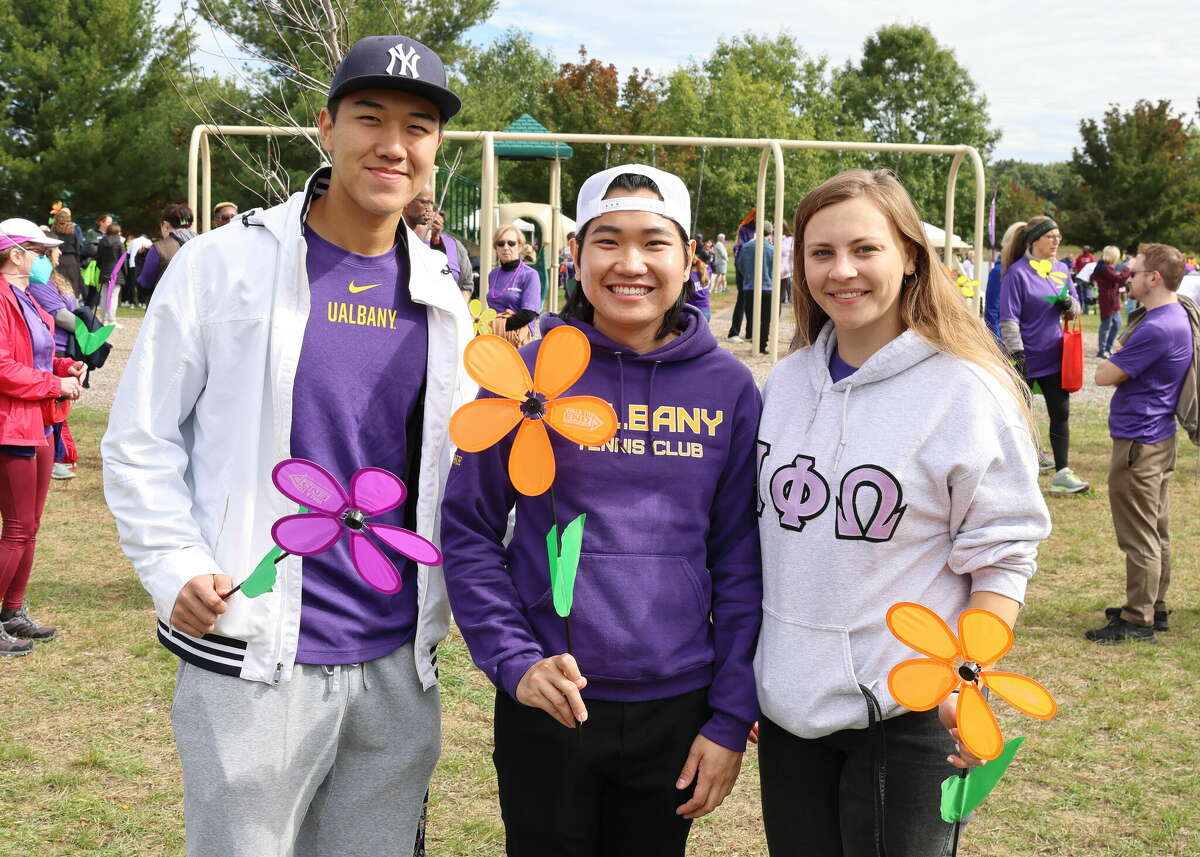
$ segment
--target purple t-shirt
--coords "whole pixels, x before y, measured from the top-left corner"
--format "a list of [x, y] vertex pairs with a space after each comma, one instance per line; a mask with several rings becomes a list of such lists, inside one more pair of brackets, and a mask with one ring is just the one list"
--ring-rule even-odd
[[[999, 317], [1001, 322], [1014, 321], [1018, 322], [1025, 355], [1027, 378], [1037, 378], [1052, 375], [1061, 371], [1062, 357], [1062, 318], [1057, 305], [1049, 300], [1062, 292], [1063, 282], [1041, 275], [1032, 268], [1028, 257], [1022, 257], [1012, 264], [1002, 278]], [[1070, 297], [1079, 300], [1068, 269], [1063, 262], [1055, 261], [1051, 271], [1063, 274]]]
[[836, 383], [856, 372], [858, 367], [853, 366], [845, 362], [840, 356], [836, 347], [831, 354], [829, 365], [829, 370], [832, 382]]
[[53, 373], [54, 341], [33, 300], [24, 289], [9, 284], [16, 297], [31, 337], [34, 369], [49, 373]]
[[1176, 434], [1175, 412], [1182, 383], [1190, 365], [1193, 353], [1191, 328], [1186, 311], [1179, 303], [1173, 302], [1148, 311], [1140, 324], [1135, 328], [1122, 349], [1111, 356], [1110, 361], [1131, 377], [1118, 385], [1111, 399], [1109, 425], [1111, 436], [1149, 444], [1162, 442]]
[[[369, 522], [405, 526], [405, 510], [415, 503], [415, 487], [408, 478], [410, 455], [419, 455], [419, 445], [410, 449], [408, 427], [420, 409], [426, 372], [428, 332], [425, 308], [411, 301], [406, 253], [391, 251], [375, 257], [360, 256], [333, 245], [305, 227], [311, 306], [293, 387], [291, 455], [317, 462], [347, 487], [354, 472], [369, 465], [387, 470], [404, 480], [410, 496], [399, 509], [371, 518]], [[404, 587], [397, 594], [385, 595], [366, 584], [354, 569], [347, 539], [343, 534], [333, 548], [303, 560], [303, 589], [297, 662], [327, 665], [357, 663], [383, 657], [413, 639], [417, 613], [415, 565], [386, 546], [380, 545], [401, 572]]]
[[497, 312], [529, 310], [540, 313], [541, 305], [541, 283], [536, 271], [521, 261], [513, 271], [506, 271], [499, 267], [492, 270], [489, 275], [488, 281], [487, 304]]
[[[47, 314], [53, 318], [61, 308], [73, 313], [77, 305], [74, 295], [64, 296], [53, 283], [31, 283], [28, 287], [28, 292]], [[65, 352], [72, 334], [58, 325], [56, 320], [54, 331], [54, 345], [57, 352]]]

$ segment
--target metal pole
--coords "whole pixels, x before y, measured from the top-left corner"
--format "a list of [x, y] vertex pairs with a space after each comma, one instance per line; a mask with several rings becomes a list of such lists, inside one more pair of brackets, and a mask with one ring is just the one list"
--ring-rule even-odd
[[547, 260], [550, 268], [548, 272], [548, 295], [550, 311], [557, 312], [559, 308], [558, 275], [558, 262], [561, 251], [562, 240], [560, 220], [561, 204], [561, 159], [556, 155], [551, 166], [551, 215], [550, 246]]
[[955, 203], [956, 182], [960, 165], [966, 153], [959, 152], [953, 159], [948, 173], [945, 208], [945, 240], [943, 250], [943, 262], [947, 267], [952, 269], [953, 249], [953, 226]]
[[198, 174], [200, 139], [206, 134], [207, 130], [206, 126], [198, 125], [193, 127], [189, 143], [188, 164], [188, 205], [195, 212], [198, 206]]
[[[764, 215], [766, 187], [766, 175], [770, 150], [769, 145], [762, 145], [757, 183], [756, 202], [754, 273], [752, 313], [749, 326], [751, 330], [757, 331], [757, 337], [761, 338], [762, 277], [764, 250]], [[751, 355], [756, 351], [756, 337], [751, 335]]]
[[982, 298], [988, 277], [982, 275], [981, 270], [983, 266], [983, 232], [984, 226], [985, 184], [984, 168], [981, 158], [976, 150], [972, 148], [969, 153], [971, 158], [974, 171], [976, 186], [976, 196], [974, 234], [974, 244], [976, 279], [980, 281], [982, 288], [976, 289], [976, 296], [972, 300], [974, 310], [978, 316], [982, 311]]
[[775, 162], [775, 203], [774, 212], [772, 292], [771, 299], [771, 332], [769, 340], [769, 354], [772, 365], [778, 360], [778, 337], [779, 333], [782, 269], [782, 249], [784, 202], [784, 163], [782, 149], [778, 141], [771, 141], [771, 149]]
[[[201, 140], [201, 156], [203, 160], [202, 185], [202, 204], [203, 232], [211, 231], [212, 227], [211, 221], [212, 213], [212, 179], [211, 150], [209, 134], [205, 134]], [[197, 212], [193, 208], [193, 217]]]
[[487, 306], [488, 276], [493, 266], [494, 240], [495, 184], [495, 174], [496, 160], [494, 156], [494, 138], [492, 133], [488, 132], [483, 135], [482, 169], [481, 180], [481, 199], [479, 215], [480, 257], [479, 269], [480, 277], [480, 300], [483, 305]]

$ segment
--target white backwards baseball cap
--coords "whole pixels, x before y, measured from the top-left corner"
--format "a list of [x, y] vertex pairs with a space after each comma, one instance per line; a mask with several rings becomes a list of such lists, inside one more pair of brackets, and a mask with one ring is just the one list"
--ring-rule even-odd
[[[603, 214], [613, 211], [644, 211], [658, 214], [675, 222], [683, 231], [683, 235], [689, 235], [691, 218], [690, 195], [684, 182], [675, 175], [645, 164], [626, 164], [612, 167], [591, 176], [583, 184], [577, 197], [576, 229], [581, 230], [591, 220]], [[632, 174], [644, 176], [654, 182], [663, 198], [659, 200], [636, 196], [615, 196], [605, 199], [611, 185], [616, 177], [623, 174]]]
[[47, 236], [36, 224], [29, 220], [21, 218], [10, 218], [0, 222], [0, 232], [12, 239], [17, 243], [30, 243], [42, 246], [58, 246], [64, 242]]

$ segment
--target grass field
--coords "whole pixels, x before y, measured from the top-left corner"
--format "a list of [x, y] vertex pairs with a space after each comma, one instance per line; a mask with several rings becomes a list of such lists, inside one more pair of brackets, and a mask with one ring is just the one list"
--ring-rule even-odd
[[[1094, 484], [1089, 495], [1049, 499], [1055, 527], [1043, 549], [1007, 667], [1038, 678], [1051, 688], [1061, 704], [1058, 718], [1047, 723], [1028, 720], [997, 703], [1006, 737], [1029, 736], [1009, 775], [965, 830], [961, 855], [1076, 855], [1121, 857], [1200, 854], [1200, 774], [1193, 754], [1200, 725], [1200, 581], [1196, 577], [1200, 545], [1200, 457], [1185, 443], [1172, 487], [1174, 562], [1172, 629], [1157, 645], [1097, 646], [1083, 641], [1083, 630], [1101, 624], [1103, 606], [1121, 603], [1124, 568], [1111, 531], [1105, 485], [1109, 446], [1104, 408], [1080, 404], [1072, 416], [1074, 470]], [[60, 638], [24, 658], [0, 661], [0, 855], [174, 856], [183, 854], [180, 778], [168, 722], [175, 660], [155, 643], [150, 603], [116, 544], [115, 527], [102, 499], [98, 445], [107, 414], [80, 407], [71, 416], [81, 455], [78, 478], [51, 487], [29, 599], [36, 616], [63, 629]], [[453, 635], [441, 651], [446, 746], [432, 788], [428, 853], [450, 857], [504, 853], [490, 757], [491, 686], [472, 665], [459, 638]], [[725, 806], [695, 826], [690, 852], [699, 855], [764, 855], [753, 749], [738, 787]]]

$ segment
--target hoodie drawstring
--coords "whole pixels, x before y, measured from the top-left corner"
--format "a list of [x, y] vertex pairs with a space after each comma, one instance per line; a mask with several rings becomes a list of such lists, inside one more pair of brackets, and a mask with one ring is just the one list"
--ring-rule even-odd
[[848, 425], [847, 416], [848, 404], [853, 386], [852, 384], [847, 384], [843, 400], [841, 414], [841, 422], [839, 442], [833, 465], [834, 471], [837, 471], [839, 463], [845, 448], [848, 442]]
[[618, 392], [617, 413], [616, 452], [618, 455], [623, 454], [622, 447], [622, 416], [625, 412], [624, 380], [623, 369], [622, 353], [618, 351], [612, 353], [614, 353], [618, 366], [619, 387]]
[[657, 370], [661, 364], [661, 361], [655, 360], [652, 366], [649, 381], [647, 400], [647, 409], [649, 425], [649, 442], [650, 454], [653, 455], [655, 439], [654, 426], [654, 381]]

